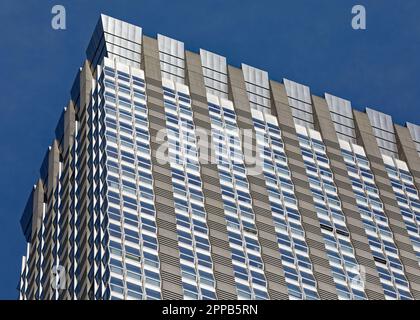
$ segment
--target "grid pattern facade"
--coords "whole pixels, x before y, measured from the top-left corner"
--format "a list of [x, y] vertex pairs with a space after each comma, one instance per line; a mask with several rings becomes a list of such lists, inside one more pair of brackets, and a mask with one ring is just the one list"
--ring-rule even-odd
[[[225, 57], [202, 49], [197, 53], [186, 50], [183, 42], [162, 35], [152, 38], [144, 35], [140, 27], [102, 15], [86, 51], [87, 59], [78, 72], [71, 90], [71, 98], [61, 117], [40, 169], [40, 177], [32, 189], [21, 219], [27, 247], [20, 272], [19, 298], [23, 300], [146, 299], [420, 299], [420, 166], [418, 125], [410, 124], [404, 127], [394, 123], [391, 117], [370, 109], [364, 113], [351, 108], [351, 101], [327, 93], [323, 98], [311, 94], [310, 87], [285, 79], [281, 82], [271, 81], [267, 72], [244, 64], [239, 69], [229, 65]], [[212, 154], [209, 160], [202, 157], [203, 134], [207, 134], [207, 145]], [[250, 152], [256, 157], [252, 165], [247, 161]], [[251, 133], [249, 140], [244, 139], [243, 132]]]

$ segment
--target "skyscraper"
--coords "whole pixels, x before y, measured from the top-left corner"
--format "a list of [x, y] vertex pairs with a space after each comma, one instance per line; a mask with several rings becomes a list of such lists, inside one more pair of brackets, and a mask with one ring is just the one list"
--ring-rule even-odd
[[140, 27], [102, 15], [87, 49], [87, 58], [75, 79], [68, 105], [63, 112], [40, 170], [40, 177], [32, 191], [21, 219], [22, 228], [28, 245], [20, 276], [20, 299], [420, 299], [420, 126], [409, 124], [405, 127], [393, 123], [392, 117], [369, 108], [362, 112], [352, 109], [350, 101], [328, 94], [323, 98], [311, 94], [309, 87], [286, 79], [281, 83], [270, 79], [267, 72], [244, 64], [239, 69], [227, 64], [226, 58], [205, 50], [195, 53], [186, 50], [182, 42], [160, 35], [156, 39], [144, 36]]

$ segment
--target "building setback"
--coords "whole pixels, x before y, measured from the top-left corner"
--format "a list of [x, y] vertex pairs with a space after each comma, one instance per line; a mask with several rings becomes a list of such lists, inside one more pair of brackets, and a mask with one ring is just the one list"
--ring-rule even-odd
[[[323, 97], [312, 95], [309, 87], [286, 79], [282, 83], [271, 80], [267, 72], [244, 64], [239, 69], [228, 64], [226, 58], [205, 50], [196, 53], [186, 50], [182, 42], [160, 35], [156, 39], [144, 36], [141, 28], [102, 14], [86, 51], [87, 57], [74, 82], [70, 99], [55, 130], [55, 138], [48, 150], [21, 219], [28, 250], [22, 260], [19, 290], [21, 300], [91, 299], [420, 299], [420, 125], [409, 124], [405, 127], [393, 123], [392, 117], [368, 108], [363, 113], [353, 109], [350, 101], [328, 94]], [[201, 152], [202, 132], [207, 132], [211, 158], [208, 162]], [[255, 173], [246, 160], [249, 153], [256, 155], [260, 165]], [[250, 143], [246, 143], [241, 134], [244, 130], [250, 134]], [[161, 146], [166, 145], [166, 161], [162, 161]]]

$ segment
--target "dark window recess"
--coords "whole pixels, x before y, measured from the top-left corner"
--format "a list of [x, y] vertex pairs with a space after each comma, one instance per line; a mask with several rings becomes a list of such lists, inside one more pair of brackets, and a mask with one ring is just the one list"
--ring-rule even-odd
[[350, 235], [348, 233], [342, 230], [338, 230], [338, 228], [336, 231], [337, 233], [347, 237]]
[[322, 226], [320, 227], [331, 232], [333, 231], [333, 228], [324, 224], [319, 225]]
[[388, 264], [385, 262], [387, 261], [383, 259], [378, 257], [374, 257], [374, 260], [385, 265]]

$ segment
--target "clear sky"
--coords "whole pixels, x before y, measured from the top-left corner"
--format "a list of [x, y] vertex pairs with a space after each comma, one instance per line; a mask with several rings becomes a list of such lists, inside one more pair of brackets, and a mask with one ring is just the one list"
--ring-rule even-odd
[[[151, 36], [160, 33], [185, 42], [187, 50], [197, 51], [201, 48], [226, 56], [230, 64], [239, 66], [242, 62], [268, 71], [272, 79], [282, 81], [283, 77], [308, 85], [314, 94], [322, 95], [326, 92], [351, 100], [354, 107], [360, 110], [370, 107], [392, 115], [395, 122], [403, 124], [408, 120], [420, 125], [420, 1], [416, 0], [258, 0], [194, 0], [188, 1], [136, 0], [70, 0], [51, 1], [47, 0], [1, 0], [0, 5], [0, 84], [2, 89], [0, 100], [0, 299], [15, 299], [18, 295], [17, 288], [22, 256], [25, 252], [25, 241], [18, 223], [32, 185], [36, 182], [43, 157], [54, 136], [54, 130], [62, 110], [68, 102], [70, 89], [77, 70], [85, 59], [85, 50], [100, 14], [104, 13], [142, 27], [145, 34]], [[63, 4], [67, 11], [67, 31], [56, 31], [51, 28], [51, 8], [56, 4]], [[367, 31], [354, 31], [351, 26], [351, 8], [357, 4], [365, 5], [367, 12]]]

